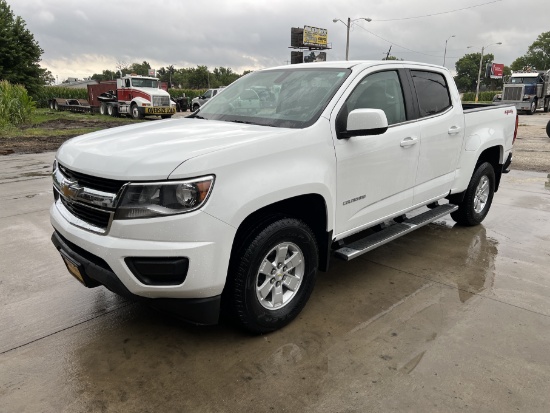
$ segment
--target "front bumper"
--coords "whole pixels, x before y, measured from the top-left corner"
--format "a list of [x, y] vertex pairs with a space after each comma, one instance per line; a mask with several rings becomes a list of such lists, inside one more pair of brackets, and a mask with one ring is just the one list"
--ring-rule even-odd
[[[69, 256], [76, 255], [73, 259], [84, 267], [84, 271], [94, 281], [123, 296], [148, 299], [157, 307], [162, 303], [164, 307], [184, 308], [202, 306], [194, 303], [218, 302], [214, 307], [219, 309], [219, 299], [225, 284], [232, 244], [236, 229], [202, 211], [196, 211], [171, 217], [113, 221], [106, 235], [98, 234], [76, 226], [67, 221], [54, 202], [50, 210], [51, 222], [55, 230], [54, 243], [58, 249], [63, 249]], [[128, 258], [167, 258], [184, 257], [189, 261], [184, 283], [177, 285], [160, 285], [142, 282], [128, 266]], [[182, 311], [176, 311], [180, 316], [197, 323], [201, 313], [205, 312], [207, 321], [212, 322], [210, 312], [199, 308], [198, 313], [184, 316]]]
[[52, 235], [51, 240], [55, 247], [64, 255], [69, 257], [81, 266], [81, 272], [84, 279], [85, 285], [91, 288], [102, 285], [118, 295], [128, 298], [145, 302], [162, 311], [166, 311], [192, 323], [199, 324], [215, 324], [218, 322], [221, 299], [221, 294], [213, 297], [193, 299], [158, 298], [156, 299], [146, 298], [132, 294], [120, 280], [104, 260], [84, 250], [67, 240], [56, 231]]

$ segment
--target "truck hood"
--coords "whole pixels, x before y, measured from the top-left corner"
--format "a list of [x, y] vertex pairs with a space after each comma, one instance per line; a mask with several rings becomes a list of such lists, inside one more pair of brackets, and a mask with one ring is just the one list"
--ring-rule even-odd
[[76, 137], [64, 143], [59, 149], [56, 157], [61, 164], [75, 171], [95, 176], [120, 180], [158, 180], [165, 179], [182, 163], [192, 158], [231, 147], [253, 144], [257, 141], [292, 132], [292, 129], [278, 128], [190, 118], [173, 120], [154, 121], [104, 130]]

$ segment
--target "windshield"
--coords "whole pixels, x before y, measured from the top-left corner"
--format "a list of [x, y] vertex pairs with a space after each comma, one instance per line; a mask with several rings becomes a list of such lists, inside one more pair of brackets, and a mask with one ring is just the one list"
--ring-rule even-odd
[[311, 68], [307, 69], [285, 69], [254, 72], [243, 77], [231, 85], [223, 89], [198, 112], [194, 117], [207, 119], [247, 123], [277, 127], [300, 128], [309, 126], [316, 121], [336, 91], [350, 73], [349, 69]]
[[133, 87], [152, 88], [158, 88], [158, 81], [153, 79], [139, 78], [132, 78], [132, 85]]
[[513, 77], [510, 79], [510, 83], [515, 84], [533, 84], [537, 83], [537, 77]]

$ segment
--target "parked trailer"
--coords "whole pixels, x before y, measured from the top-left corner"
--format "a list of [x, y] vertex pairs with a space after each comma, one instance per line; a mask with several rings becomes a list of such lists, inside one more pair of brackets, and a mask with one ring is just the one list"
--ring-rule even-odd
[[55, 99], [50, 99], [48, 103], [51, 110], [56, 110], [76, 112], [83, 113], [91, 112], [92, 108], [87, 100], [83, 99], [71, 99], [53, 98]]

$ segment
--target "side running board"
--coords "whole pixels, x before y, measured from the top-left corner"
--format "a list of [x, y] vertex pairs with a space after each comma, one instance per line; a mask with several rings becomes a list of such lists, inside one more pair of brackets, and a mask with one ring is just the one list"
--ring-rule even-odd
[[380, 231], [353, 242], [335, 251], [336, 256], [344, 260], [348, 261], [391, 241], [410, 232], [426, 225], [458, 209], [458, 205], [444, 204], [399, 223], [394, 224]]

